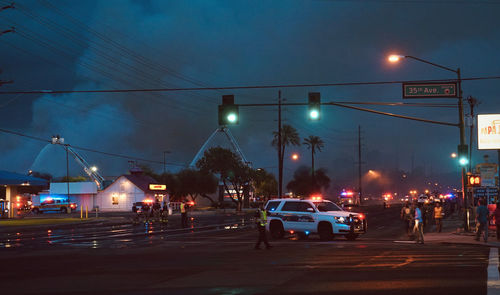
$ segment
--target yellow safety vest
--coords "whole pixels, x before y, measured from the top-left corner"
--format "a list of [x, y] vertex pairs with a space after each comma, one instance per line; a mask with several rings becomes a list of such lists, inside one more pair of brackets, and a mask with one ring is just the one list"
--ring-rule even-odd
[[183, 203], [180, 204], [180, 209], [181, 213], [186, 213], [185, 206], [185, 204]]
[[434, 210], [434, 218], [442, 218], [442, 207], [435, 207]]
[[260, 224], [261, 226], [265, 226], [267, 223], [267, 212], [264, 210], [260, 210]]

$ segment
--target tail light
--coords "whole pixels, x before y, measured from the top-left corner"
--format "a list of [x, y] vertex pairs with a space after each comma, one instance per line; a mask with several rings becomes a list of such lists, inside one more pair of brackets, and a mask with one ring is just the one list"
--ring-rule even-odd
[[359, 219], [364, 219], [365, 217], [365, 215], [364, 214], [360, 214], [358, 215]]

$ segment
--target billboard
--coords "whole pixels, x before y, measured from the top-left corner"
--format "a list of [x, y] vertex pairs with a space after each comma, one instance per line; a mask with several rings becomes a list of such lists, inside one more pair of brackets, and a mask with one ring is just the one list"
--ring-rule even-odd
[[478, 131], [477, 129], [478, 139], [478, 149], [482, 150], [489, 149], [500, 149], [500, 114], [482, 114], [477, 116], [477, 123]]

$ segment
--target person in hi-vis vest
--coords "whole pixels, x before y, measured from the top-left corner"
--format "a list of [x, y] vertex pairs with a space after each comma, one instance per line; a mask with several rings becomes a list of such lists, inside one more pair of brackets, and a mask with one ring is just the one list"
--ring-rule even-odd
[[263, 242], [266, 246], [267, 250], [271, 248], [271, 246], [268, 242], [267, 236], [266, 234], [267, 214], [266, 210], [264, 208], [264, 204], [260, 204], [259, 209], [257, 213], [257, 226], [259, 234], [257, 243], [256, 243], [255, 247], [256, 251], [260, 249], [260, 243]]
[[180, 205], [181, 219], [181, 224], [183, 228], [184, 228], [188, 226], [187, 211], [187, 205], [185, 200], [183, 199]]

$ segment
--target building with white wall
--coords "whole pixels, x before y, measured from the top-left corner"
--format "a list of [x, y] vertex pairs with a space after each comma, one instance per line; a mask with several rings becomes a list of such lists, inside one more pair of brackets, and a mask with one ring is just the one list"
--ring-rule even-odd
[[98, 193], [97, 196], [95, 205], [98, 206], [100, 211], [131, 211], [133, 203], [137, 202], [141, 202], [147, 199], [154, 200], [157, 198], [162, 202], [168, 199], [167, 191], [164, 185], [158, 185], [156, 180], [149, 176], [144, 174], [140, 171], [136, 170], [137, 171], [131, 171], [131, 174], [123, 175], [119, 177], [110, 185]]

